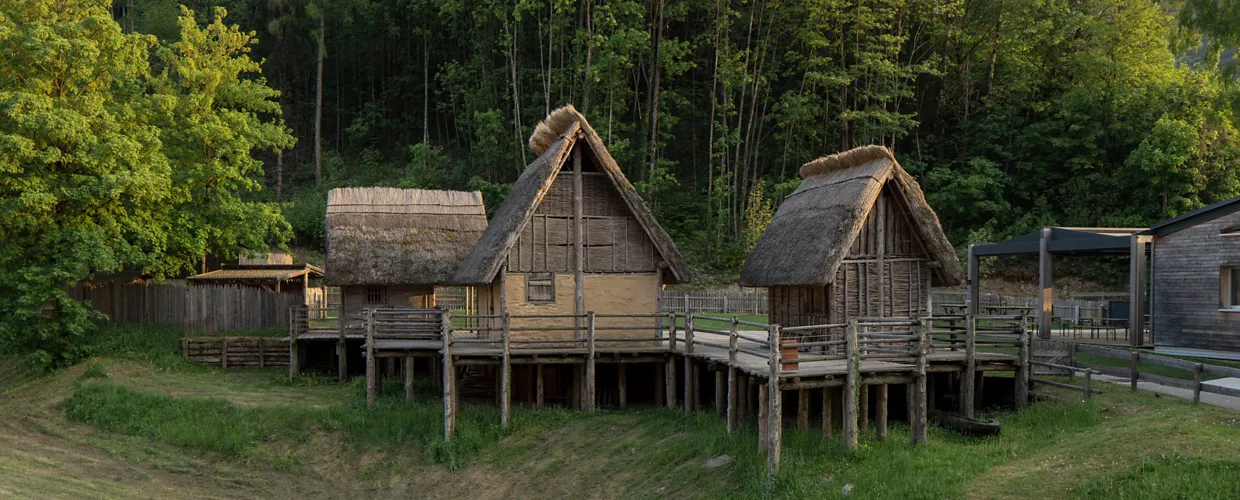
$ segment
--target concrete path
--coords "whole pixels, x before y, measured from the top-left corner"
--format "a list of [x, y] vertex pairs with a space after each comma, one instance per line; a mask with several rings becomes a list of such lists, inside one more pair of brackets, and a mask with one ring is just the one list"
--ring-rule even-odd
[[[1161, 394], [1192, 400], [1193, 390], [1183, 389], [1166, 386], [1143, 381], [1138, 381], [1138, 388]], [[1240, 398], [1210, 393], [1201, 392], [1201, 402], [1226, 408], [1240, 410]], [[1130, 386], [1130, 379], [1105, 375], [1095, 375], [1092, 380], [1106, 382], [1123, 386], [1126, 388]]]

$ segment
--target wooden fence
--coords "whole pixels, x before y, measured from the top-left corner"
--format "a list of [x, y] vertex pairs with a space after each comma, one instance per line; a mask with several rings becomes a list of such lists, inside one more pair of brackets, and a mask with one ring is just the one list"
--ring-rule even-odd
[[202, 363], [218, 365], [223, 368], [234, 367], [271, 367], [288, 366], [290, 357], [287, 342], [279, 338], [257, 337], [196, 337], [182, 339], [182, 351], [185, 359]]
[[303, 302], [303, 295], [273, 292], [256, 287], [229, 285], [188, 285], [182, 282], [124, 284], [117, 282], [109, 282], [98, 286], [73, 286], [68, 291], [73, 298], [89, 301], [91, 308], [101, 312], [117, 323], [155, 324], [173, 326], [189, 331], [210, 334], [224, 331], [279, 327], [287, 327], [290, 307]]
[[[1082, 319], [1088, 319], [1097, 323], [1107, 318], [1106, 301], [1057, 298], [1053, 298], [1052, 303], [1053, 311], [1052, 316], [1074, 324], [1080, 324]], [[949, 309], [953, 307], [963, 307], [966, 302], [967, 292], [950, 290], [932, 290], [931, 295], [931, 303], [936, 314], [956, 314], [960, 312]], [[982, 294], [979, 298], [979, 306], [984, 307], [1010, 307], [1014, 306], [1036, 308], [1040, 301], [1035, 297], [1019, 297], [990, 294]], [[1126, 315], [1121, 319], [1127, 319]]]
[[681, 292], [666, 290], [661, 291], [659, 299], [660, 307], [660, 312], [738, 314], [767, 314], [769, 310], [768, 295], [766, 289], [745, 289], [741, 290], [702, 290], [687, 292]]
[[[1145, 352], [1121, 350], [1086, 344], [1070, 344], [1066, 347], [1069, 353], [1067, 364], [1080, 368], [1087, 368], [1106, 375], [1128, 379], [1133, 390], [1137, 388], [1138, 380], [1193, 391], [1193, 399], [1195, 403], [1200, 401], [1200, 393], [1205, 392], [1240, 398], [1240, 390], [1222, 386], [1203, 383], [1202, 375], [1207, 374], [1222, 377], [1240, 377], [1240, 369], [1201, 363]], [[1193, 374], [1193, 380], [1184, 379], [1140, 371], [1140, 364], [1151, 364], [1181, 369]], [[1078, 354], [1084, 354], [1127, 361], [1128, 368], [1091, 364], [1083, 362], [1078, 358]]]

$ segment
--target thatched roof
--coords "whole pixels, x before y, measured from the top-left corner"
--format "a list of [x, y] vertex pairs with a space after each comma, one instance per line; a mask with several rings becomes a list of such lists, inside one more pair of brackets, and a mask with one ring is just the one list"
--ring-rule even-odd
[[326, 218], [327, 233], [326, 280], [328, 285], [422, 285], [449, 284], [459, 265], [488, 226], [481, 193], [471, 192], [386, 188], [339, 188], [329, 191]]
[[641, 225], [665, 264], [668, 273], [663, 276], [666, 283], [678, 283], [690, 280], [689, 269], [672, 240], [659, 225], [646, 205], [609, 153], [602, 140], [585, 119], [573, 106], [569, 105], [555, 110], [539, 124], [529, 140], [530, 148], [540, 156], [530, 164], [512, 186], [506, 198], [491, 220], [485, 233], [462, 264], [453, 281], [464, 284], [487, 284], [494, 280], [512, 246], [516, 241], [560, 171], [570, 159], [573, 147], [579, 144], [593, 154], [582, 155], [584, 162], [588, 158], [595, 160], [599, 171], [606, 173], [630, 211]]
[[919, 184], [898, 163], [887, 149], [881, 146], [866, 146], [815, 160], [802, 166], [800, 172], [804, 180], [800, 187], [781, 204], [768, 227], [749, 254], [742, 270], [740, 282], [741, 286], [822, 286], [832, 281], [884, 186], [888, 187], [904, 208], [929, 257], [936, 264], [932, 265], [934, 286], [958, 285], [963, 279], [963, 272], [953, 248], [943, 232], [937, 216], [927, 203]]

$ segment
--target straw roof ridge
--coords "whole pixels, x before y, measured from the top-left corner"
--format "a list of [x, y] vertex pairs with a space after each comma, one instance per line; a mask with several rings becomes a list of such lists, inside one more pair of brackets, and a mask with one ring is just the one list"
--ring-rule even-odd
[[831, 283], [884, 187], [892, 191], [903, 207], [929, 258], [938, 263], [932, 268], [935, 285], [955, 285], [963, 279], [963, 273], [953, 248], [943, 232], [937, 216], [927, 203], [919, 185], [898, 163], [884, 146], [868, 146], [811, 161], [800, 169], [804, 180], [800, 187], [781, 204], [768, 227], [750, 252], [742, 269], [740, 282], [741, 286], [823, 286]]
[[334, 286], [363, 285], [423, 285], [448, 284], [461, 262], [486, 229], [487, 223], [481, 192], [472, 192], [370, 187], [366, 188], [337, 188], [329, 192], [326, 214], [327, 246], [327, 283]]
[[461, 284], [488, 284], [494, 280], [512, 246], [517, 240], [558, 174], [569, 160], [571, 151], [579, 142], [591, 150], [600, 170], [607, 174], [633, 215], [641, 224], [670, 271], [666, 278], [668, 284], [690, 280], [690, 271], [674, 243], [657, 222], [647, 206], [607, 150], [602, 140], [585, 119], [571, 104], [555, 110], [539, 123], [529, 142], [531, 149], [539, 155], [522, 173], [491, 220], [485, 233], [469, 254], [454, 277], [455, 282]]

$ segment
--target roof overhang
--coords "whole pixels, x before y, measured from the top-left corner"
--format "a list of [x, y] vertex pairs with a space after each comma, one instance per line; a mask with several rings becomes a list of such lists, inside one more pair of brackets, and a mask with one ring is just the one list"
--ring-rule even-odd
[[[1072, 227], [1050, 227], [1050, 239], [1047, 244], [1048, 253], [1060, 255], [1105, 255], [1109, 254], [1126, 255], [1131, 251], [1131, 237], [1146, 232], [1147, 228], [1094, 228]], [[973, 245], [973, 255], [981, 256], [1039, 255], [1040, 251], [1042, 230], [1038, 230], [996, 243], [979, 243]]]

